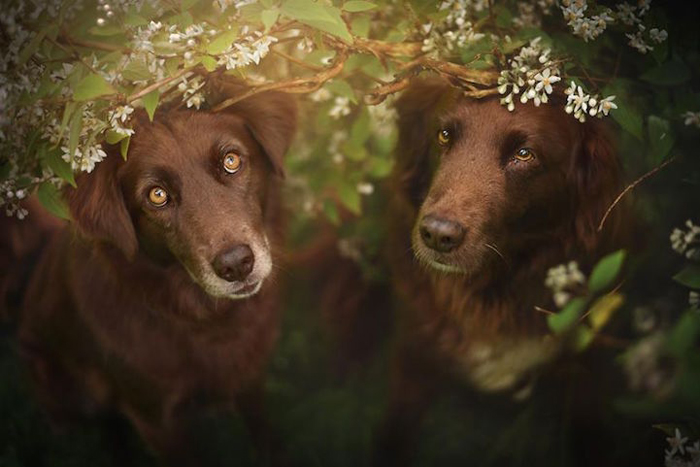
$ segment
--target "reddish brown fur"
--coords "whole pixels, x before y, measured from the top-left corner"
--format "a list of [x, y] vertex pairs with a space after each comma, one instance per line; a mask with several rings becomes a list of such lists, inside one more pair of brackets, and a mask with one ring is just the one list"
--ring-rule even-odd
[[[543, 284], [548, 268], [576, 258], [585, 271], [603, 254], [619, 246], [623, 235], [621, 216], [610, 218], [602, 234], [596, 231], [598, 223], [620, 188], [618, 161], [608, 133], [599, 120], [591, 117], [584, 125], [563, 112], [562, 95], [546, 106], [518, 105], [512, 114], [494, 98], [475, 101], [462, 97], [458, 91], [439, 81], [423, 81], [413, 84], [397, 103], [400, 130], [396, 165], [393, 173], [388, 246], [393, 284], [402, 302], [397, 311], [400, 327], [389, 411], [381, 432], [375, 461], [377, 465], [406, 465], [418, 422], [439, 374], [469, 382], [484, 390], [515, 390], [527, 383], [530, 377], [559, 351], [554, 347], [543, 347], [541, 362], [512, 370], [513, 378], [484, 383], [481, 364], [502, 355], [518, 355], [517, 343], [539, 342], [546, 329], [545, 315], [535, 310], [535, 305], [552, 309], [551, 292]], [[458, 222], [467, 228], [464, 243], [449, 253], [437, 253], [423, 245], [418, 230], [422, 217], [430, 214]], [[511, 157], [520, 147], [534, 147], [537, 159], [527, 167]], [[452, 129], [452, 142], [443, 149], [437, 143], [437, 132], [442, 128]], [[444, 273], [426, 265], [432, 260], [460, 269], [462, 273]]]
[[[252, 97], [222, 114], [184, 111], [160, 113], [152, 124], [141, 115], [125, 162], [114, 147], [92, 174], [78, 177], [78, 187], [67, 192], [73, 224], [56, 229], [33, 275], [25, 297], [19, 329], [19, 340], [37, 383], [38, 391], [50, 413], [57, 416], [116, 409], [128, 417], [141, 435], [171, 465], [199, 464], [190, 441], [190, 430], [197, 417], [212, 410], [241, 411], [261, 448], [267, 440], [260, 406], [265, 364], [277, 336], [277, 294], [273, 269], [256, 295], [237, 300], [208, 295], [184, 268], [195, 258], [211, 259], [222, 247], [268, 235], [274, 260], [281, 241], [281, 207], [278, 175], [282, 173], [282, 160], [295, 131], [296, 112], [294, 102], [284, 94], [270, 93]], [[220, 173], [219, 141], [234, 141], [238, 152], [245, 155], [243, 169], [233, 177]], [[165, 178], [173, 198], [167, 209], [154, 209], [145, 202], [149, 185], [163, 183]]]

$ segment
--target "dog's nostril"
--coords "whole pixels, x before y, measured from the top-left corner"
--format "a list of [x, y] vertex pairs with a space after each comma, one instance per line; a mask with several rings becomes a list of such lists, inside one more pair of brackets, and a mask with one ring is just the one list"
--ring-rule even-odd
[[436, 251], [445, 253], [451, 251], [461, 245], [464, 239], [466, 229], [459, 223], [449, 220], [436, 217], [431, 215], [426, 215], [421, 221], [421, 225], [419, 229], [422, 240], [426, 246]]
[[252, 251], [248, 245], [237, 245], [220, 253], [214, 260], [212, 264], [215, 273], [220, 277], [230, 282], [238, 281], [242, 281], [252, 272], [254, 265], [254, 256]]

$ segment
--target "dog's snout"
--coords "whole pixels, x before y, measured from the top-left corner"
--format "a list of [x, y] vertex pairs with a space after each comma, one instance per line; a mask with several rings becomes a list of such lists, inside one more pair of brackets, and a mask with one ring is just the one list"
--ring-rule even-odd
[[230, 282], [241, 281], [245, 279], [253, 270], [255, 260], [254, 255], [251, 249], [248, 245], [237, 245], [218, 254], [212, 265], [216, 274], [220, 277]]
[[422, 218], [419, 230], [422, 241], [428, 247], [436, 251], [444, 253], [451, 251], [461, 245], [464, 239], [466, 229], [460, 223], [430, 215], [427, 215]]

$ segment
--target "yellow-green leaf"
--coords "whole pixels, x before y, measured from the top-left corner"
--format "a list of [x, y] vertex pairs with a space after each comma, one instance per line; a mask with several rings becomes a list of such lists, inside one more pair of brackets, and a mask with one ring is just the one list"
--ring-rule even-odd
[[261, 20], [264, 26], [266, 31], [268, 31], [274, 25], [278, 18], [280, 13], [278, 9], [270, 9], [268, 10], [263, 10], [261, 13]]
[[38, 186], [36, 194], [38, 199], [44, 208], [45, 208], [50, 212], [58, 217], [68, 220], [70, 219], [70, 215], [68, 207], [59, 190], [50, 182], [45, 182]]
[[310, 0], [286, 0], [281, 7], [281, 13], [286, 16], [313, 27], [336, 36], [348, 43], [352, 43], [353, 39], [345, 23], [342, 18], [338, 8]]
[[156, 109], [159, 102], [160, 93], [157, 89], [145, 95], [142, 100], [143, 100], [144, 107], [148, 115], [150, 121], [153, 121], [154, 114]]
[[81, 80], [75, 87], [73, 96], [76, 101], [85, 101], [94, 99], [101, 96], [115, 93], [115, 90], [102, 76], [92, 73]]
[[344, 11], [351, 12], [360, 12], [370, 10], [376, 8], [377, 6], [376, 4], [366, 1], [359, 1], [361, 0], [356, 1], [352, 0], [354, 1], [349, 1], [344, 4], [342, 8]]
[[238, 35], [237, 31], [233, 30], [228, 30], [218, 36], [207, 46], [206, 50], [209, 54], [216, 55], [223, 53], [234, 41]]
[[624, 297], [620, 294], [615, 293], [613, 294], [608, 294], [601, 297], [592, 305], [589, 311], [588, 318], [589, 321], [593, 330], [598, 331], [607, 323], [612, 315], [624, 302]]

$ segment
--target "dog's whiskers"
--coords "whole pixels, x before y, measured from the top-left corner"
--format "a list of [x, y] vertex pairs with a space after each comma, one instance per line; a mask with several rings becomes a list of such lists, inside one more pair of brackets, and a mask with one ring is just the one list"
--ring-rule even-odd
[[503, 254], [501, 253], [495, 244], [489, 243], [485, 243], [484, 245], [488, 248], [496, 253], [503, 261], [510, 269], [510, 264]]

